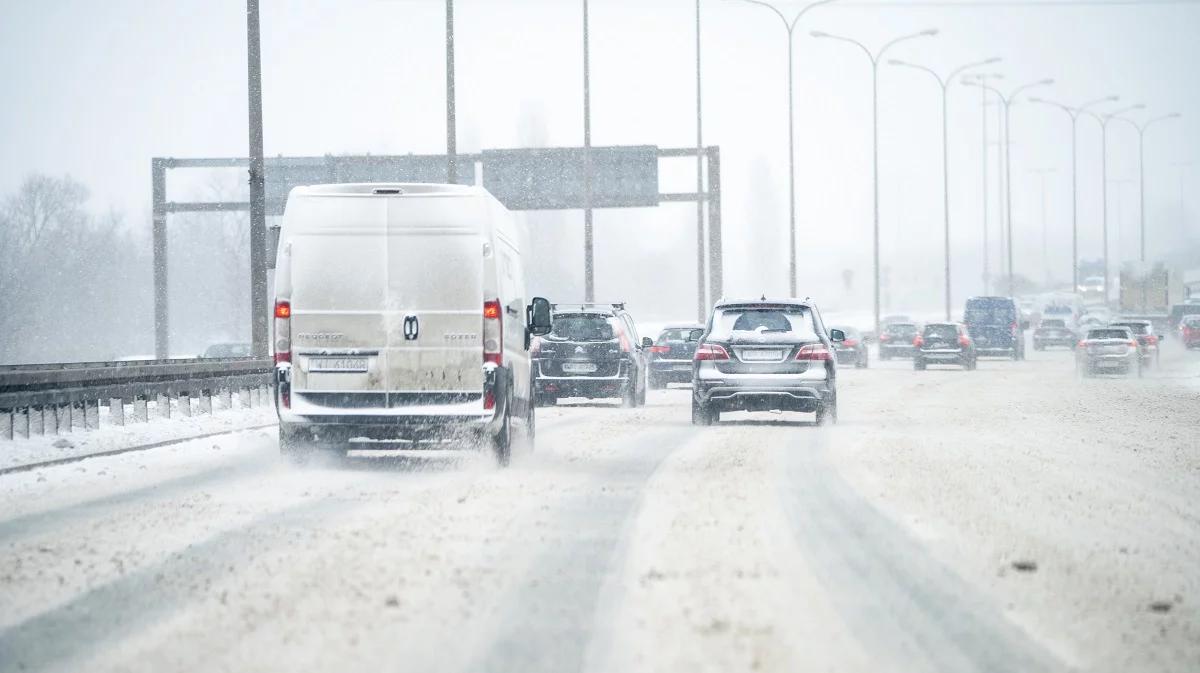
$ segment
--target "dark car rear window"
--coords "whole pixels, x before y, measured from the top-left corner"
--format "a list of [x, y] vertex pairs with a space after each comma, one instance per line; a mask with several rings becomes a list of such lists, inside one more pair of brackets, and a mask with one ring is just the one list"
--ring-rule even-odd
[[952, 340], [957, 338], [957, 328], [952, 325], [930, 325], [925, 327], [924, 335], [928, 338], [935, 338]]
[[1065, 328], [1065, 321], [1057, 319], [1046, 319], [1048, 320], [1043, 320], [1040, 324], [1041, 327], [1046, 328]]
[[669, 328], [663, 330], [657, 338], [657, 343], [661, 344], [671, 342], [686, 342], [690, 333], [695, 329], [700, 328]]
[[561, 314], [554, 316], [552, 332], [547, 336], [552, 339], [567, 341], [585, 342], [592, 341], [607, 341], [615, 338], [616, 334], [611, 321], [611, 317], [603, 314]]
[[917, 333], [917, 329], [915, 325], [909, 324], [894, 324], [886, 327], [884, 331], [889, 335], [912, 336]]
[[1125, 329], [1095, 329], [1088, 332], [1088, 339], [1126, 339], [1130, 338], [1130, 334]]
[[1140, 323], [1113, 323], [1113, 326], [1128, 327], [1134, 335], [1146, 335], [1150, 334], [1150, 328], [1148, 325]]

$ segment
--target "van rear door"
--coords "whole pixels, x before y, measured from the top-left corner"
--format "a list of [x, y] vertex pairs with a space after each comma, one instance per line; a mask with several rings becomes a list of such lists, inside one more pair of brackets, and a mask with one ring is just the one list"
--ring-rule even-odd
[[295, 392], [334, 393], [383, 393], [364, 406], [400, 406], [421, 400], [398, 393], [457, 392], [481, 394], [483, 383], [481, 334], [483, 246], [480, 223], [485, 216], [477, 197], [458, 195], [383, 196], [366, 194], [304, 196], [290, 234], [290, 271], [294, 362], [293, 383]]

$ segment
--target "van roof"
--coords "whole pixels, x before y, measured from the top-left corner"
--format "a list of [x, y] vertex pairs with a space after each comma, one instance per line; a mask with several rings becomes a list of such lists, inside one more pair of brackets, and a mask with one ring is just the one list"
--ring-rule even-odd
[[359, 197], [430, 196], [452, 197], [457, 196], [475, 196], [486, 193], [481, 187], [461, 185], [418, 183], [340, 183], [336, 184], [323, 184], [293, 187], [288, 198], [312, 196]]

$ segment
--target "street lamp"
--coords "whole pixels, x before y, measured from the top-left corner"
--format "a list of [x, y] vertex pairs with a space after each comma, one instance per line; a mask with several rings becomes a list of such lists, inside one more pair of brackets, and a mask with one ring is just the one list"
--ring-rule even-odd
[[868, 47], [854, 39], [814, 30], [811, 34], [813, 38], [824, 38], [837, 40], [854, 45], [861, 49], [870, 61], [872, 67], [873, 165], [873, 199], [874, 205], [873, 228], [873, 266], [874, 288], [874, 333], [879, 334], [880, 324], [880, 260], [879, 227], [879, 165], [878, 142], [878, 64], [884, 53], [893, 46], [901, 42], [921, 37], [932, 37], [938, 34], [938, 29], [929, 29], [898, 37], [886, 43], [873, 53]]
[[1099, 121], [1102, 129], [1102, 212], [1103, 282], [1104, 301], [1107, 305], [1109, 299], [1109, 255], [1108, 232], [1108, 199], [1107, 190], [1108, 186], [1107, 167], [1107, 132], [1108, 124], [1120, 115], [1136, 110], [1143, 110], [1146, 105], [1138, 103], [1118, 110], [1108, 114], [1102, 115], [1091, 112], [1087, 113]]
[[740, 0], [748, 3], [764, 7], [772, 11], [782, 22], [787, 34], [788, 84], [788, 136], [789, 158], [789, 286], [790, 296], [794, 297], [798, 295], [797, 284], [795, 201], [794, 128], [793, 36], [795, 28], [801, 17], [814, 8], [834, 2], [836, 0], [819, 0], [804, 7], [789, 20], [777, 7], [763, 0]]
[[1180, 118], [1181, 114], [1176, 112], [1151, 119], [1139, 125], [1132, 120], [1121, 118], [1115, 118], [1127, 122], [1138, 131], [1139, 139], [1139, 196], [1140, 212], [1139, 216], [1140, 240], [1140, 251], [1139, 260], [1144, 264], [1146, 260], [1145, 215], [1145, 203], [1144, 194], [1145, 184], [1144, 161], [1144, 137], [1146, 129], [1156, 123], [1166, 120]]
[[1005, 233], [1007, 252], [1007, 283], [1009, 296], [1014, 295], [1014, 267], [1013, 262], [1014, 254], [1012, 230], [1011, 202], [1012, 190], [1011, 186], [1010, 127], [1010, 113], [1011, 105], [1017, 102], [1017, 97], [1023, 92], [1033, 87], [1050, 85], [1054, 83], [1053, 79], [1048, 78], [1019, 86], [1015, 88], [1006, 95], [999, 90], [985, 83], [964, 79], [963, 83], [967, 85], [982, 87], [996, 94], [1002, 105], [1004, 118], [1004, 160], [1005, 182]]
[[[990, 253], [989, 246], [990, 240], [988, 222], [989, 218], [988, 197], [989, 190], [988, 175], [988, 158], [987, 97], [988, 93], [987, 89], [981, 89], [981, 141], [982, 177], [981, 203], [982, 207], [983, 276], [984, 294], [990, 294]], [[1005, 75], [998, 73], [981, 73], [971, 75], [972, 79], [985, 83], [990, 79], [1003, 79]]]
[[888, 60], [890, 65], [912, 68], [922, 71], [932, 76], [938, 83], [942, 91], [943, 151], [943, 190], [944, 224], [945, 315], [948, 322], [951, 318], [951, 278], [950, 255], [950, 225], [948, 167], [948, 88], [954, 77], [969, 69], [999, 62], [1000, 58], [995, 57], [964, 65], [952, 71], [944, 78], [931, 68], [895, 59]]
[[1114, 95], [1104, 97], [1086, 102], [1081, 105], [1073, 107], [1052, 101], [1036, 97], [1031, 97], [1029, 102], [1047, 105], [1060, 109], [1068, 115], [1071, 121], [1072, 129], [1072, 136], [1071, 151], [1072, 155], [1071, 168], [1072, 204], [1072, 292], [1076, 292], [1079, 284], [1078, 271], [1078, 215], [1077, 192], [1077, 125], [1080, 115], [1096, 105], [1118, 101], [1120, 96]]

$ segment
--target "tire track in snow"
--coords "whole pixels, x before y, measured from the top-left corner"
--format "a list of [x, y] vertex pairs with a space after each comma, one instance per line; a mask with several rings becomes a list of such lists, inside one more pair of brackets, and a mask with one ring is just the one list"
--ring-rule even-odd
[[930, 556], [921, 544], [855, 492], [830, 465], [824, 455], [832, 433], [828, 428], [802, 434], [784, 454], [784, 467], [778, 493], [792, 524], [797, 544], [815, 572], [830, 590], [830, 601], [841, 612], [850, 628], [884, 669], [955, 673], [1017, 671], [1032, 673], [1062, 670], [1066, 668], [1002, 615], [988, 599]]

